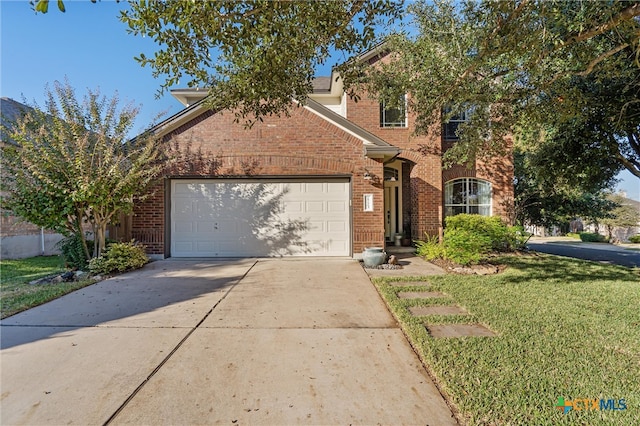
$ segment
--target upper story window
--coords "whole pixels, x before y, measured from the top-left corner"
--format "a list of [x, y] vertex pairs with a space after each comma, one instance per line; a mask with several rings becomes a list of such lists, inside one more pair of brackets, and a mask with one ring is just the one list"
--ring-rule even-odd
[[463, 111], [453, 114], [445, 123], [444, 118], [451, 113], [451, 108], [445, 107], [442, 112], [443, 120], [443, 136], [445, 140], [458, 140], [459, 138], [457, 131], [459, 126], [463, 123], [468, 122], [473, 111], [471, 107]]
[[462, 178], [447, 182], [445, 185], [445, 216], [451, 216], [462, 213], [475, 214], [486, 216], [491, 216], [491, 202], [492, 194], [491, 183], [487, 181], [473, 178]]
[[391, 106], [387, 107], [385, 103], [380, 103], [380, 127], [407, 127], [406, 112], [406, 96], [403, 95], [399, 101], [397, 106]]

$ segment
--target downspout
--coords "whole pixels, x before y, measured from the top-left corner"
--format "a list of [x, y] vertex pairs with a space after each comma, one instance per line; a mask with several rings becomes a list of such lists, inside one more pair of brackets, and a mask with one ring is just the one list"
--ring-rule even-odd
[[45, 244], [44, 229], [45, 228], [41, 227], [41, 255], [44, 256], [45, 254]]

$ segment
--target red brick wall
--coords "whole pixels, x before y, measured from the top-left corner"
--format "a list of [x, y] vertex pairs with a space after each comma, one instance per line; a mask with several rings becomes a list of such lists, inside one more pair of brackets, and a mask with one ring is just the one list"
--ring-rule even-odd
[[[439, 155], [440, 141], [440, 136], [434, 132], [426, 136], [415, 136], [414, 131], [414, 114], [408, 113], [408, 128], [380, 128], [380, 112], [378, 100], [364, 95], [358, 102], [347, 100], [347, 118], [367, 130], [391, 144], [403, 149], [398, 158], [405, 161], [408, 166], [412, 166], [410, 174], [410, 192], [404, 191], [402, 197], [409, 197], [408, 201], [403, 198], [403, 223], [410, 222], [411, 237], [415, 239], [424, 237], [425, 233], [431, 235], [438, 235], [442, 226], [442, 209], [441, 205], [442, 191], [442, 174], [441, 159]], [[433, 147], [433, 152], [423, 149], [426, 147]], [[406, 179], [406, 172], [402, 175]]]
[[[445, 182], [458, 177], [477, 177], [491, 182], [493, 191], [493, 214], [498, 215], [509, 221], [511, 217], [511, 208], [513, 201], [513, 165], [511, 155], [507, 155], [477, 162], [471, 171], [460, 165], [448, 170], [443, 170], [440, 153], [446, 148], [442, 140], [439, 122], [427, 134], [418, 136], [414, 133], [415, 129], [415, 115], [409, 110], [407, 118], [408, 126], [404, 128], [381, 128], [380, 123], [380, 108], [379, 101], [373, 97], [363, 94], [357, 103], [347, 98], [347, 118], [362, 127], [386, 141], [402, 149], [402, 153], [398, 158], [406, 161], [405, 167], [412, 167], [409, 178], [411, 192], [403, 191], [404, 197], [410, 196], [410, 201], [403, 200], [403, 221], [410, 220], [412, 238], [423, 238], [424, 234], [437, 235], [441, 232], [443, 224], [443, 188]], [[507, 141], [507, 151], [510, 152], [511, 141]], [[388, 61], [390, 57], [386, 56], [381, 61]], [[403, 172], [403, 180], [407, 177]]]
[[[352, 185], [352, 211], [353, 253], [360, 253], [364, 247], [384, 244], [382, 185], [362, 178], [365, 170], [382, 177], [382, 164], [364, 157], [362, 142], [304, 108], [294, 108], [290, 117], [266, 117], [263, 122], [258, 122], [250, 129], [234, 122], [234, 115], [230, 112], [212, 115], [207, 113], [168, 135], [171, 144], [184, 152], [188, 149], [193, 154], [181, 167], [172, 169], [169, 177], [185, 176], [194, 177], [305, 176], [350, 176]], [[165, 246], [170, 244], [165, 236], [165, 197], [164, 182], [159, 182], [154, 195], [142, 203], [138, 203], [133, 221], [133, 236], [147, 245], [149, 254], [165, 254]], [[363, 194], [373, 194], [375, 212], [363, 212]]]
[[[492, 185], [492, 215], [499, 216], [512, 225], [515, 219], [513, 215], [514, 188], [513, 183], [513, 163], [511, 155], [504, 155], [476, 161], [472, 168], [461, 165], [456, 165], [443, 171], [443, 184], [451, 180], [464, 177], [476, 178], [489, 181]], [[512, 142], [508, 140], [507, 145], [510, 149]], [[444, 197], [442, 201], [444, 204]]]

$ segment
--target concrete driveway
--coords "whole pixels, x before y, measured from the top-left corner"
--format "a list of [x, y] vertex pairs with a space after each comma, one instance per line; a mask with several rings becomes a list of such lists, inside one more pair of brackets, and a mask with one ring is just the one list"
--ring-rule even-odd
[[109, 279], [0, 322], [1, 341], [0, 424], [407, 424], [456, 425], [452, 414], [357, 261], [345, 259], [262, 259], [226, 261], [157, 261], [136, 272]]

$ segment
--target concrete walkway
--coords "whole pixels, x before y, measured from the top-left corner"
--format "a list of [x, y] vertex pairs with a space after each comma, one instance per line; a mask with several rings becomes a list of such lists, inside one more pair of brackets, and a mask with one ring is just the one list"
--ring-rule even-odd
[[456, 425], [452, 414], [359, 264], [349, 259], [271, 260], [226, 261], [157, 261], [138, 271], [112, 278], [0, 322], [1, 341], [0, 424], [411, 424]]
[[385, 249], [388, 255], [395, 255], [398, 261], [398, 264], [402, 266], [402, 269], [364, 269], [370, 277], [417, 277], [446, 274], [446, 271], [432, 263], [425, 261], [425, 259], [416, 255], [414, 247], [401, 247], [389, 246]]

